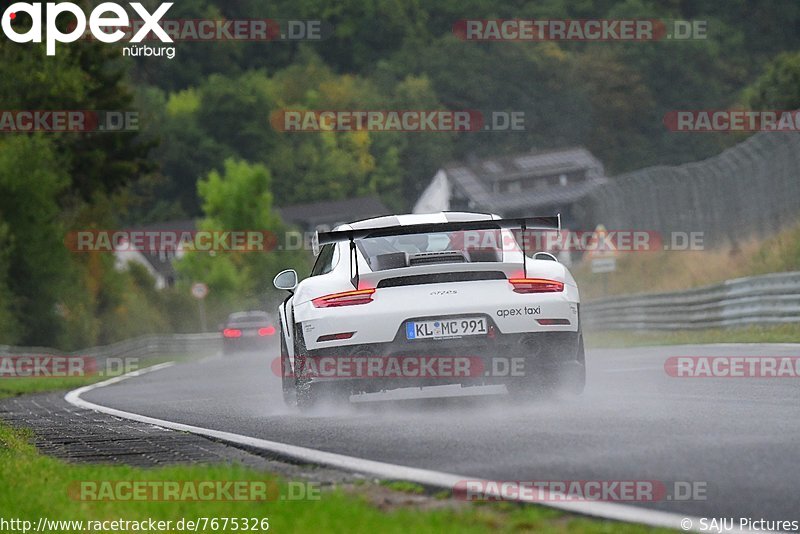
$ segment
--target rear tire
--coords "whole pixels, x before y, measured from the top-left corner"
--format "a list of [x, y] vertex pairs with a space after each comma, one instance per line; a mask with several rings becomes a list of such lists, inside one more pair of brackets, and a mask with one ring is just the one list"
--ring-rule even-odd
[[284, 328], [282, 323], [280, 323], [279, 332], [280, 338], [281, 376], [283, 400], [288, 407], [293, 407], [297, 406], [297, 400], [295, 388], [294, 370], [292, 368], [284, 335]]
[[297, 385], [297, 406], [302, 411], [309, 411], [321, 406], [334, 407], [343, 407], [349, 405], [350, 392], [345, 390], [336, 384], [326, 383], [317, 383], [310, 381], [306, 381]]
[[578, 366], [573, 367], [562, 379], [563, 390], [567, 392], [571, 396], [579, 396], [584, 392], [586, 381], [585, 350], [582, 335], [579, 340], [579, 345], [577, 358]]
[[540, 367], [529, 375], [510, 381], [506, 384], [509, 394], [529, 400], [538, 400], [553, 397], [562, 392], [568, 396], [578, 396], [582, 394], [585, 388], [586, 377], [584, 344], [582, 334], [578, 340], [578, 347], [575, 359], [564, 365], [552, 365]]
[[314, 382], [308, 374], [306, 363], [308, 356], [303, 337], [299, 327], [295, 324], [295, 365], [294, 394], [296, 405], [301, 411], [309, 411], [323, 404], [330, 406], [341, 406], [349, 404], [350, 391], [333, 382]]

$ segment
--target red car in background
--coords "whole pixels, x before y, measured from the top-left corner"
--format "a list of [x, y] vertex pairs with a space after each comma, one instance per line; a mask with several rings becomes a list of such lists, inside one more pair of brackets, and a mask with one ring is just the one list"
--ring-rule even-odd
[[264, 349], [268, 346], [276, 331], [273, 320], [268, 313], [261, 311], [246, 311], [231, 314], [222, 328], [223, 342], [223, 354]]

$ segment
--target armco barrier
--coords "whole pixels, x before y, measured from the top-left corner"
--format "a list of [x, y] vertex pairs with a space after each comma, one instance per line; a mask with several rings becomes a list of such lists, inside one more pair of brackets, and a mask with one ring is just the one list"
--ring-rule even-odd
[[644, 294], [606, 298], [583, 303], [581, 307], [584, 328], [595, 330], [677, 330], [800, 322], [800, 272], [788, 272], [729, 280], [722, 283], [681, 292]]
[[221, 333], [202, 333], [200, 334], [175, 334], [143, 336], [122, 341], [108, 345], [70, 352], [63, 352], [52, 348], [30, 347], [0, 346], [0, 355], [23, 356], [37, 355], [80, 356], [93, 357], [98, 363], [103, 361], [107, 358], [138, 358], [144, 360], [177, 355], [208, 356], [221, 352]]
[[[787, 272], [729, 280], [719, 284], [701, 287], [681, 292], [643, 294], [605, 298], [581, 303], [581, 315], [584, 328], [594, 330], [675, 330], [800, 322], [800, 272]], [[220, 352], [222, 339], [220, 333], [203, 333], [142, 336], [108, 345], [68, 353], [49, 348], [4, 346], [0, 344], [0, 355], [65, 355], [90, 356], [102, 361], [108, 358], [137, 357], [143, 359], [186, 354], [205, 356]]]

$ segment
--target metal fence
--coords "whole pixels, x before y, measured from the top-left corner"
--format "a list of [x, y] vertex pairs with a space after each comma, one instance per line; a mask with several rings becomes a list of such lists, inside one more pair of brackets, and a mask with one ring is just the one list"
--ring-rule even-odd
[[675, 330], [800, 322], [800, 272], [788, 272], [729, 280], [720, 284], [702, 287], [682, 292], [645, 294], [601, 299], [582, 304], [581, 309], [584, 328], [596, 330], [606, 329], [649, 330]]
[[644, 229], [665, 234], [672, 232], [704, 232], [706, 246], [735, 242], [742, 237], [770, 235], [781, 228], [796, 221], [800, 215], [800, 133], [762, 132], [712, 158], [703, 161], [671, 167], [661, 166], [648, 168], [618, 176], [596, 190], [583, 206], [589, 223], [602, 223], [610, 229]]
[[110, 358], [138, 358], [143, 360], [180, 355], [188, 355], [200, 357], [212, 355], [221, 351], [222, 345], [222, 338], [220, 333], [203, 333], [199, 334], [175, 334], [143, 336], [122, 341], [108, 345], [71, 352], [63, 352], [52, 348], [36, 347], [0, 346], [0, 355], [19, 356], [82, 356], [91, 357], [99, 364]]

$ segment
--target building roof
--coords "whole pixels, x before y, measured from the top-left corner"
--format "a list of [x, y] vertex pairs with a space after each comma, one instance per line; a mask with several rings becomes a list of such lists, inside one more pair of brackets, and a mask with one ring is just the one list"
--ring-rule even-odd
[[391, 214], [389, 210], [376, 195], [336, 200], [330, 200], [292, 205], [279, 208], [278, 210], [284, 222], [308, 228], [314, 228], [320, 225], [324, 225], [332, 227], [337, 224], [351, 222]]
[[597, 179], [585, 182], [563, 186], [555, 186], [542, 190], [497, 194], [491, 197], [492, 208], [497, 211], [504, 212], [510, 210], [516, 210], [526, 208], [536, 208], [548, 206], [569, 204], [578, 201], [592, 191], [602, 182]]
[[[458, 163], [447, 165], [444, 169], [453, 186], [469, 199], [477, 208], [501, 213], [511, 210], [575, 202], [586, 195], [599, 185], [607, 181], [602, 163], [584, 148], [577, 147], [550, 151], [534, 151], [519, 155]], [[525, 178], [545, 177], [570, 173], [576, 171], [585, 171], [587, 180], [577, 183], [511, 192], [497, 192], [493, 184]]]
[[[138, 252], [151, 266], [157, 274], [166, 279], [174, 277], [176, 273], [173, 265], [174, 255], [163, 252], [148, 250], [143, 250]], [[184, 219], [159, 222], [141, 226], [129, 228], [132, 231], [163, 232], [192, 232], [197, 230], [197, 221], [192, 219]], [[118, 256], [124, 259], [129, 252], [117, 252]]]

